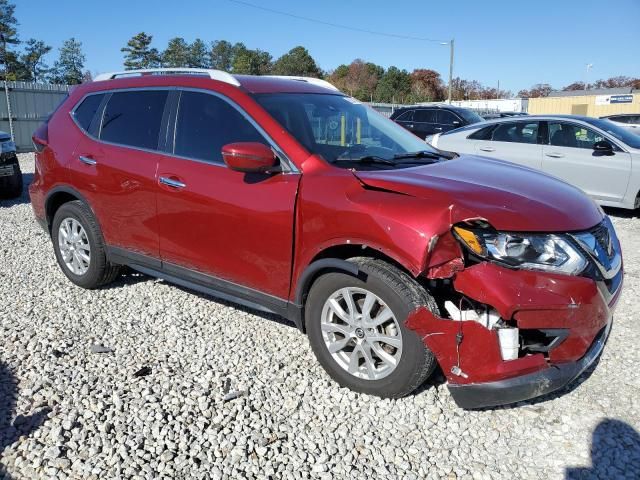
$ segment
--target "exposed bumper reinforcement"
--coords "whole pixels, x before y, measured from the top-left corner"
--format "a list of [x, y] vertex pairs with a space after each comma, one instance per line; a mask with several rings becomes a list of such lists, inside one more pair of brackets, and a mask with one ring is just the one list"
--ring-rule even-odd
[[600, 356], [608, 338], [612, 323], [611, 318], [606, 326], [599, 332], [586, 354], [578, 361], [551, 366], [543, 370], [537, 372], [499, 381], [473, 384], [447, 384], [454, 400], [459, 407], [466, 409], [472, 409], [509, 404], [533, 398], [550, 393], [561, 388], [574, 380], [593, 364]]

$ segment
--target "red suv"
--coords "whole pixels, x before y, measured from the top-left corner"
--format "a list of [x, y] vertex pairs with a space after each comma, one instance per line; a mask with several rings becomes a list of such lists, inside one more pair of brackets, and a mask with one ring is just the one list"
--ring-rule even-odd
[[352, 390], [387, 397], [400, 397], [414, 391], [439, 365], [458, 406], [472, 408], [511, 403], [556, 390], [574, 379], [599, 357], [608, 335], [623, 276], [620, 246], [611, 222], [599, 207], [578, 189], [536, 171], [495, 160], [437, 151], [399, 126], [324, 81], [310, 78], [232, 75], [214, 70], [151, 71], [101, 75], [94, 82], [78, 86], [35, 134], [36, 172], [30, 191], [35, 216], [50, 235], [59, 265], [70, 281], [84, 288], [98, 288], [115, 279], [122, 265], [208, 294], [287, 317], [306, 333], [318, 359], [332, 378]]

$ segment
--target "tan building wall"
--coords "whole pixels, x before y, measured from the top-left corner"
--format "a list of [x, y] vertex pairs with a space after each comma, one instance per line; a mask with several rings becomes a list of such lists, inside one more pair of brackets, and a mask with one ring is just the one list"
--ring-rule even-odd
[[585, 115], [595, 117], [624, 113], [640, 113], [640, 94], [633, 94], [633, 103], [624, 103], [596, 105], [596, 95], [561, 97], [530, 98], [528, 105], [528, 114], [572, 114]]

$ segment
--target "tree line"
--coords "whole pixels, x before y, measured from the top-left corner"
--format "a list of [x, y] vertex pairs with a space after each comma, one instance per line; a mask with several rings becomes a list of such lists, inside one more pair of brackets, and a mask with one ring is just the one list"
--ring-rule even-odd
[[[410, 72], [395, 66], [385, 67], [358, 58], [328, 71], [323, 71], [307, 49], [298, 45], [276, 59], [267, 51], [249, 48], [242, 42], [232, 43], [225, 40], [205, 41], [199, 38], [189, 43], [182, 37], [171, 38], [162, 51], [153, 46], [153, 36], [141, 31], [132, 37], [122, 49], [124, 68], [128, 70], [161, 67], [213, 68], [236, 74], [263, 75], [267, 74], [304, 76], [324, 78], [346, 93], [362, 101], [393, 103], [411, 103], [446, 100], [448, 93], [448, 86], [436, 70], [425, 68], [417, 68]], [[18, 22], [14, 15], [15, 5], [8, 0], [0, 0], [0, 61], [4, 66], [0, 79], [69, 84], [78, 84], [91, 79], [91, 73], [85, 69], [86, 58], [82, 50], [82, 43], [74, 38], [67, 39], [59, 49], [57, 59], [50, 65], [46, 62], [53, 48], [43, 41], [33, 38], [21, 42], [18, 33]], [[477, 81], [455, 77], [451, 86], [453, 100], [476, 100], [514, 97], [512, 92], [484, 85]], [[582, 82], [574, 82], [562, 89], [566, 90], [624, 87], [640, 88], [640, 78], [618, 76], [586, 85]], [[518, 92], [518, 97], [534, 97], [547, 96], [555, 89], [544, 82]]]

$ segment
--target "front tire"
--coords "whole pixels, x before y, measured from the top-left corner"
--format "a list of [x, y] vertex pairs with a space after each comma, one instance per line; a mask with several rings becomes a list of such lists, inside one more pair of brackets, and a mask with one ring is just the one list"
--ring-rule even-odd
[[53, 221], [51, 235], [57, 261], [64, 274], [75, 284], [86, 289], [93, 289], [112, 282], [118, 275], [120, 267], [109, 263], [106, 256], [106, 246], [97, 222], [88, 206], [80, 201], [74, 201], [63, 204], [57, 211]]
[[423, 305], [437, 313], [437, 307], [432, 297], [411, 277], [394, 266], [380, 260], [369, 258], [356, 258], [349, 260], [359, 265], [360, 275], [356, 277], [342, 272], [327, 273], [316, 280], [310, 290], [305, 309], [305, 320], [311, 346], [319, 361], [330, 376], [342, 386], [352, 390], [385, 398], [398, 398], [409, 394], [424, 382], [434, 370], [437, 363], [435, 357], [426, 347], [417, 334], [404, 325], [410, 312]]

